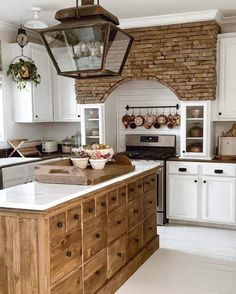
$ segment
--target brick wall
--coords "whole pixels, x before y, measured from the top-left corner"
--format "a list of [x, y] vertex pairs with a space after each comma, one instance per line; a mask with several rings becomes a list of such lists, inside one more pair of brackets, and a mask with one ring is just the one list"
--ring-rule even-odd
[[216, 72], [217, 36], [221, 29], [215, 21], [207, 21], [203, 22], [199, 22], [156, 27], [140, 28], [127, 30], [134, 38], [132, 49], [121, 77], [105, 78], [94, 80], [76, 80], [76, 89], [77, 99], [79, 103], [99, 103], [104, 102], [111, 92], [120, 85], [131, 80], [156, 80], [167, 86], [178, 96], [180, 100], [214, 100], [215, 96], [217, 79]]

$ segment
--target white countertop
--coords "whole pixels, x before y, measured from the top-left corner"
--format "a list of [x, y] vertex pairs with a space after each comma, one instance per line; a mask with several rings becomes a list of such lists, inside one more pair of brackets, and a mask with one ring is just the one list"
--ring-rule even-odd
[[12, 165], [18, 164], [25, 163], [33, 161], [38, 161], [42, 160], [40, 158], [30, 157], [32, 158], [28, 157], [11, 157], [7, 158], [0, 158], [0, 168], [7, 166]]
[[0, 191], [0, 208], [4, 208], [21, 209], [43, 211], [65, 202], [95, 191], [98, 189], [103, 188], [109, 185], [120, 182], [129, 178], [137, 175], [145, 171], [158, 167], [161, 164], [157, 162], [144, 163], [140, 162], [135, 162], [135, 171], [129, 173], [109, 180], [96, 185], [90, 185], [86, 186], [80, 185], [47, 184], [35, 182], [30, 183], [9, 188]]

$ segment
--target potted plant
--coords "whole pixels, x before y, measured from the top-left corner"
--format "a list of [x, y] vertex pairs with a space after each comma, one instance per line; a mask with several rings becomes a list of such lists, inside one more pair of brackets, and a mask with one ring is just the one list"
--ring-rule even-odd
[[37, 71], [37, 68], [33, 60], [25, 60], [21, 58], [20, 58], [18, 62], [12, 63], [10, 65], [7, 72], [8, 77], [10, 75], [13, 81], [17, 83], [17, 88], [21, 90], [25, 88], [26, 86], [26, 82], [28, 81], [32, 81], [35, 85], [36, 87], [39, 83], [40, 85], [41, 78]]

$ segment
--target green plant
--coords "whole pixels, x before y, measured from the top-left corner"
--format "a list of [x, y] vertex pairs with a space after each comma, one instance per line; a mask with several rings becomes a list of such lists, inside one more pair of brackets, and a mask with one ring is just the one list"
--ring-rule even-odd
[[37, 71], [37, 68], [33, 60], [25, 60], [21, 58], [20, 58], [18, 62], [14, 63], [11, 63], [6, 74], [11, 76], [12, 80], [17, 83], [17, 88], [21, 90], [25, 88], [26, 86], [26, 82], [29, 81], [35, 82], [34, 83], [36, 87], [39, 83], [40, 85], [41, 78]]

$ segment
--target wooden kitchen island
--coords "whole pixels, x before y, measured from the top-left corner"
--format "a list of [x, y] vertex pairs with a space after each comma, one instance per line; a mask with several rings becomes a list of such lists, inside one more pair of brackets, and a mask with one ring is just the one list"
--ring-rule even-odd
[[[0, 191], [0, 238], [1, 242], [0, 251], [0, 294], [71, 294], [114, 293], [159, 247], [159, 242], [156, 230], [156, 174], [157, 166], [149, 166], [102, 184], [88, 187], [32, 183], [27, 184]], [[59, 201], [51, 191], [56, 191], [58, 188], [58, 196], [61, 190], [67, 191], [65, 197], [60, 194]], [[51, 196], [50, 204], [46, 200], [46, 194]], [[28, 205], [24, 206], [21, 202], [22, 196]], [[17, 204], [13, 205], [13, 197]]]

